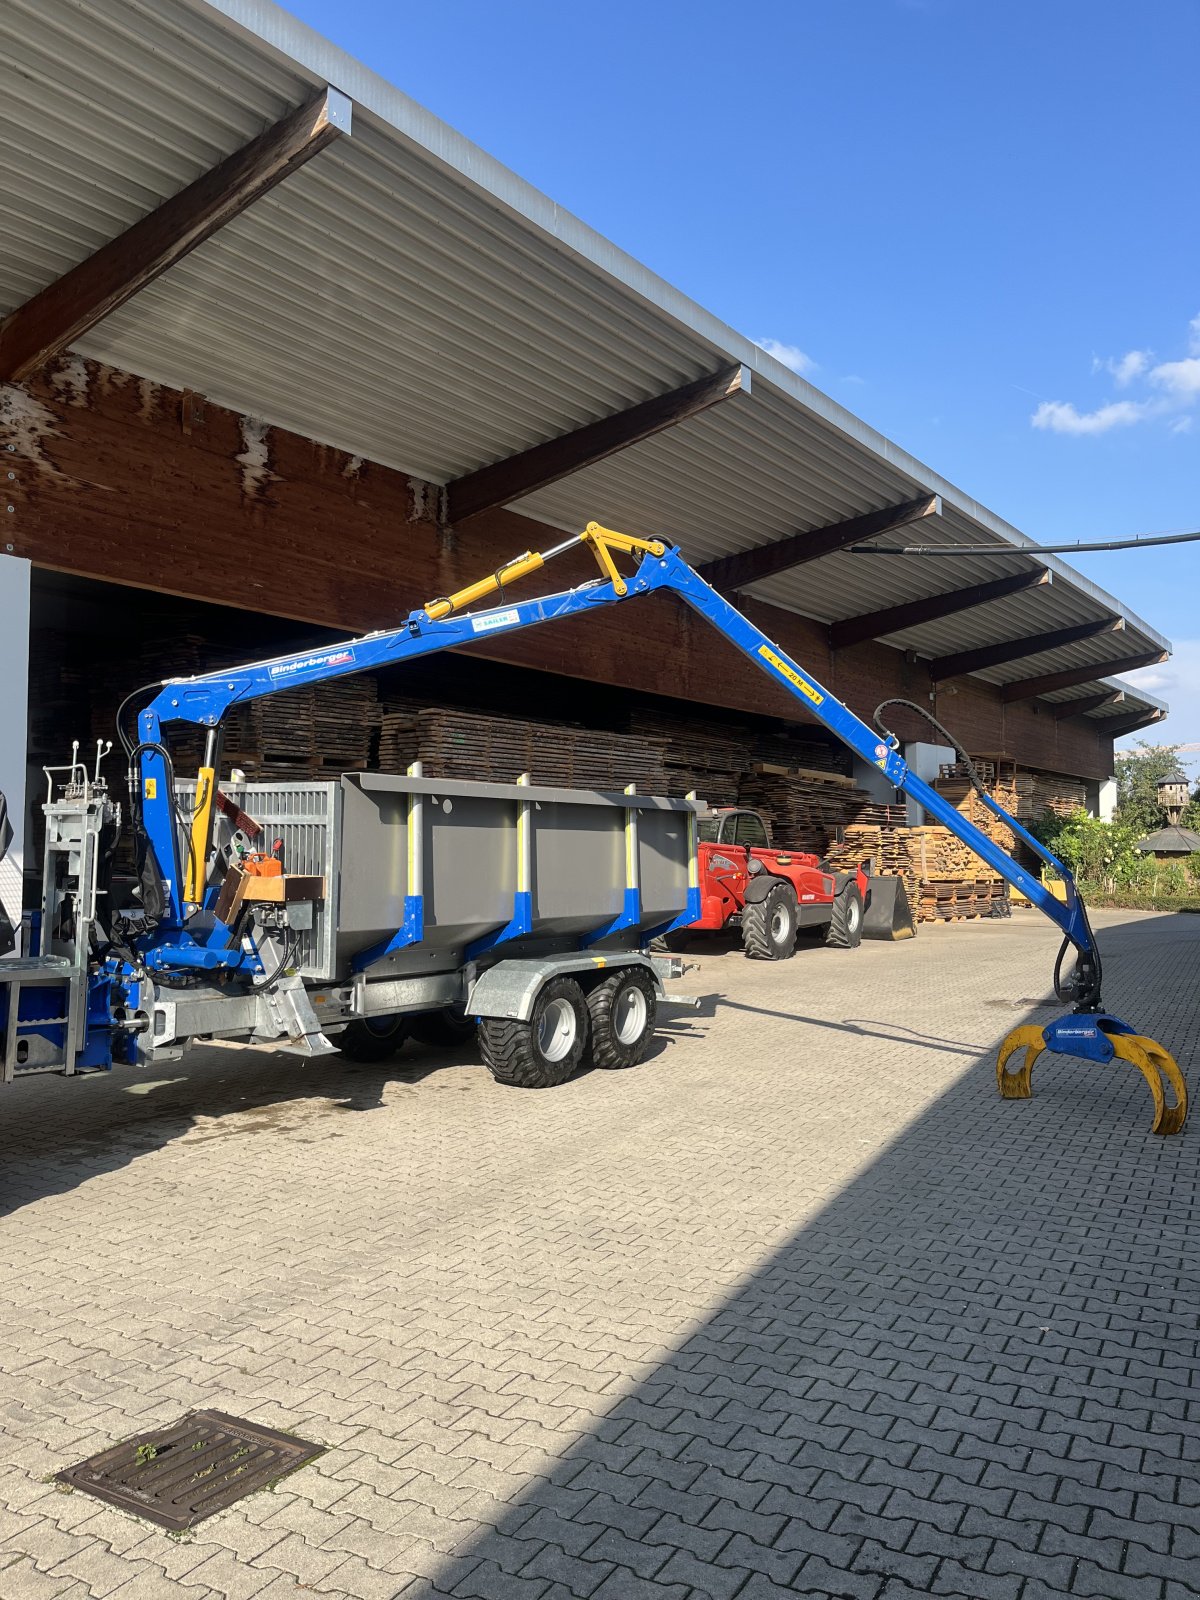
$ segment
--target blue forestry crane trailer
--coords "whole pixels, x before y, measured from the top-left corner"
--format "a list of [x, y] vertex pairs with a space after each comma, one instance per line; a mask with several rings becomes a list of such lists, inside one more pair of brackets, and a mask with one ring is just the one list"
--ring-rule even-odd
[[[599, 1066], [630, 1066], [647, 1049], [664, 980], [679, 968], [645, 952], [652, 937], [700, 915], [693, 803], [504, 786], [354, 774], [295, 793], [292, 786], [256, 785], [235, 804], [219, 788], [222, 716], [233, 706], [289, 688], [397, 663], [659, 592], [675, 594], [853, 750], [917, 802], [1062, 929], [1054, 992], [1071, 1010], [1050, 1024], [1018, 1026], [1000, 1046], [996, 1077], [1004, 1097], [1028, 1097], [1034, 1063], [1044, 1050], [1137, 1067], [1154, 1095], [1154, 1132], [1177, 1133], [1186, 1121], [1186, 1084], [1170, 1053], [1101, 1006], [1101, 955], [1070, 871], [984, 792], [984, 803], [1066, 884], [1064, 901], [909, 769], [877, 711], [874, 731], [707, 584], [674, 547], [592, 525], [545, 553], [527, 552], [477, 584], [411, 612], [397, 628], [219, 673], [164, 681], [127, 736], [121, 719], [140, 884], [135, 903], [118, 909], [108, 891], [121, 817], [102, 779], [76, 764], [48, 800], [40, 947], [34, 955], [0, 962], [0, 1032], [5, 1080], [37, 1071], [78, 1072], [173, 1058], [195, 1039], [234, 1038], [315, 1055], [335, 1048], [366, 1058], [390, 1052], [409, 1024], [429, 1038], [477, 1029], [484, 1059], [499, 1081], [532, 1088], [564, 1081], [588, 1051]], [[582, 541], [598, 561], [600, 578], [538, 599], [510, 600], [506, 589]], [[207, 746], [188, 815], [163, 730], [179, 722], [203, 728]], [[255, 850], [255, 812], [283, 839], [281, 851]], [[580, 890], [581, 861], [595, 859], [604, 885]], [[499, 592], [500, 607], [469, 609]], [[635, 563], [626, 578], [615, 557]]]

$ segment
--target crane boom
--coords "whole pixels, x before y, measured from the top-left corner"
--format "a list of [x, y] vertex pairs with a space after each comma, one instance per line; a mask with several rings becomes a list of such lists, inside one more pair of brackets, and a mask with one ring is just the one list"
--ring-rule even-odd
[[[298, 655], [276, 657], [226, 671], [166, 682], [156, 699], [140, 714], [138, 728], [144, 815], [175, 917], [184, 917], [189, 900], [180, 869], [179, 848], [161, 732], [163, 724], [184, 721], [216, 731], [224, 714], [233, 706], [300, 685], [316, 683], [504, 635], [547, 622], [584, 615], [644, 595], [665, 591], [678, 597], [861, 758], [873, 765], [1058, 925], [1077, 954], [1076, 978], [1064, 997], [1095, 1007], [1099, 1002], [1099, 962], [1085, 910], [1069, 869], [986, 794], [983, 801], [1034, 853], [1060, 874], [1067, 888], [1065, 902], [909, 768], [892, 741], [871, 728], [701, 577], [676, 548], [590, 525], [585, 532], [542, 554], [529, 551], [481, 582], [410, 613], [398, 628], [350, 639]], [[481, 612], [462, 609], [541, 568], [553, 557], [578, 546], [581, 539], [593, 549], [604, 576], [575, 588], [539, 598], [511, 602]], [[207, 821], [201, 792], [193, 859], [205, 854]], [[612, 552], [641, 556], [634, 575], [625, 580], [612, 560]], [[205, 759], [204, 785], [211, 799], [216, 761]]]
[[[161, 972], [195, 957], [195, 941], [186, 925], [198, 909], [208, 914], [193, 923], [209, 946], [202, 958], [206, 967], [243, 957], [228, 949], [230, 933], [214, 912], [216, 890], [205, 888], [223, 715], [232, 706], [294, 687], [417, 658], [555, 620], [577, 617], [647, 594], [671, 593], [684, 602], [810, 714], [968, 846], [1060, 929], [1064, 936], [1054, 973], [1055, 993], [1073, 1009], [1052, 1023], [1018, 1025], [1002, 1043], [997, 1060], [997, 1085], [1005, 1098], [1028, 1098], [1033, 1066], [1043, 1050], [1075, 1055], [1101, 1063], [1124, 1058], [1143, 1074], [1155, 1099], [1155, 1133], [1179, 1132], [1187, 1115], [1187, 1086], [1170, 1052], [1101, 1006], [1101, 960], [1083, 901], [1069, 869], [987, 794], [982, 798], [995, 816], [1061, 877], [1066, 890], [1063, 901], [907, 766], [892, 735], [877, 733], [697, 574], [675, 546], [622, 534], [591, 522], [583, 532], [544, 553], [527, 552], [478, 583], [412, 611], [398, 627], [302, 653], [259, 661], [233, 670], [168, 681], [138, 717], [136, 742], [129, 749], [131, 798], [141, 845], [151, 870], [144, 879], [162, 905], [140, 942], [141, 958]], [[183, 721], [206, 729], [206, 749], [187, 846], [186, 878], [181, 868], [181, 830], [169, 753], [163, 742], [163, 726]], [[590, 547], [601, 577], [571, 589], [532, 600], [510, 600], [504, 589], [580, 543]], [[480, 612], [466, 609], [499, 592], [503, 603]], [[624, 577], [614, 555], [636, 558], [633, 576]], [[1063, 957], [1074, 949], [1074, 971], [1062, 977]], [[1176, 1103], [1168, 1105], [1164, 1085], [1170, 1086]]]

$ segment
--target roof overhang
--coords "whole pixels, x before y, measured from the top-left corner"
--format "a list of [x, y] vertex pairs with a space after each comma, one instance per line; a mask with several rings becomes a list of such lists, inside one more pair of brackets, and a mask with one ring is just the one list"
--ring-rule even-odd
[[[977, 544], [980, 553], [932, 560], [879, 559], [840, 550], [772, 574], [746, 593], [827, 623], [1044, 568], [1054, 579], [889, 636], [890, 643], [930, 659], [1118, 617], [1130, 657], [1170, 648], [1165, 638], [1126, 607], [579, 221], [395, 88], [268, 0], [118, 0], [60, 7], [10, 0], [0, 20], [0, 121], [7, 143], [3, 190], [10, 246], [0, 261], [0, 311], [18, 307], [328, 85], [354, 102], [354, 136], [330, 145], [85, 334], [75, 350], [442, 485], [738, 364], [753, 371], [752, 397], [707, 409], [511, 502], [530, 517], [572, 530], [590, 519], [675, 540], [697, 565], [932, 496], [942, 504], [923, 526], [922, 543]], [[1113, 660], [1112, 643], [1099, 634], [977, 672], [993, 685]], [[1152, 701], [1127, 685], [1124, 711]]]

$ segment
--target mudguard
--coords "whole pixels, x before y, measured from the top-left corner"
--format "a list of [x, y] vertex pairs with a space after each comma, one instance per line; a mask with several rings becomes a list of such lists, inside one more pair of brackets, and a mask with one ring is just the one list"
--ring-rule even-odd
[[786, 877], [764, 871], [753, 875], [749, 878], [743, 898], [743, 904], [755, 904], [765, 899], [775, 885], [783, 882], [795, 896], [794, 886]]

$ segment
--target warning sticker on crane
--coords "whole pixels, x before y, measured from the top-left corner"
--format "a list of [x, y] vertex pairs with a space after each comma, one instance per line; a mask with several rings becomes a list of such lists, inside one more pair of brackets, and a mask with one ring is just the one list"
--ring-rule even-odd
[[812, 704], [820, 706], [825, 698], [786, 661], [764, 644], [759, 647], [758, 654], [799, 690]]

